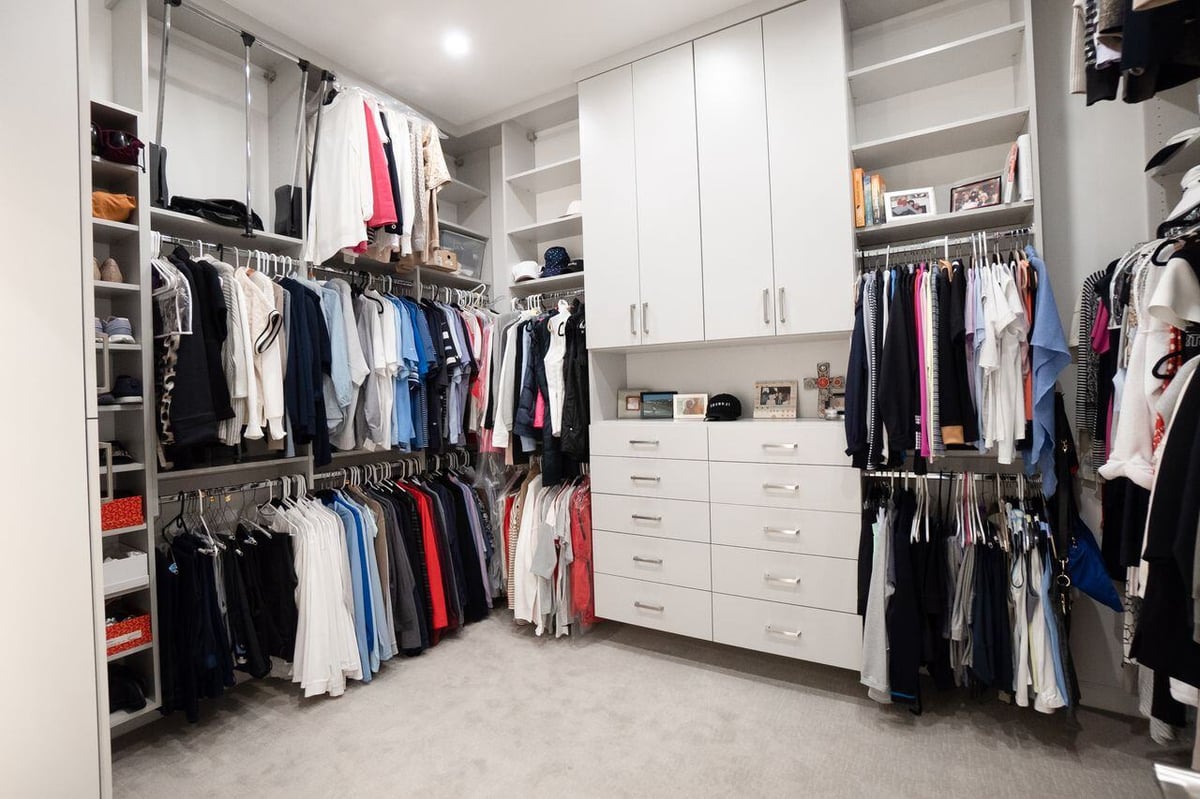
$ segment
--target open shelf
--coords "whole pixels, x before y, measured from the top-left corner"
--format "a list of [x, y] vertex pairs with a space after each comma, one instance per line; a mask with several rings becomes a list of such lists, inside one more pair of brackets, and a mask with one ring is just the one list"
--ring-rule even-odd
[[158, 711], [160, 704], [157, 700], [147, 699], [147, 703], [145, 707], [133, 712], [122, 710], [115, 711], [110, 714], [109, 722], [110, 728], [114, 728], [137, 719]]
[[[108, 350], [113, 351], [119, 351], [140, 352], [143, 346], [139, 343], [129, 344], [125, 343], [119, 344], [109, 344]], [[101, 341], [96, 341], [95, 345], [97, 349], [102, 349], [103, 345]]]
[[507, 177], [507, 182], [515, 189], [539, 193], [581, 184], [581, 158], [577, 156], [528, 170]]
[[141, 286], [137, 284], [107, 281], [93, 281], [93, 287], [97, 296], [108, 297], [127, 294], [135, 294], [141, 291]]
[[120, 464], [115, 464], [112, 468], [113, 473], [129, 473], [142, 471], [146, 468], [144, 464], [134, 462], [136, 463]]
[[508, 235], [514, 240], [534, 243], [555, 240], [582, 235], [582, 214], [573, 214], [525, 226], [509, 231]]
[[847, 0], [846, 4], [848, 29], [854, 30], [897, 17], [935, 4], [941, 0]]
[[[105, 599], [107, 600], [123, 596], [147, 589], [150, 584], [150, 579], [149, 574], [139, 576], [134, 580], [130, 580], [119, 582], [110, 587], [106, 585], [104, 595]], [[153, 565], [153, 560], [149, 562]]]
[[856, 233], [859, 246], [871, 246], [1001, 227], [1030, 225], [1033, 221], [1034, 201], [1022, 202], [905, 220], [858, 229]]
[[272, 458], [222, 465], [170, 471], [158, 471], [158, 479], [160, 483], [184, 481], [190, 479], [222, 475], [239, 475], [245, 473], [273, 469], [283, 466], [307, 466], [309, 459], [309, 455], [286, 458]]
[[142, 170], [138, 166], [119, 163], [93, 156], [91, 160], [93, 177], [99, 177], [103, 179], [109, 179], [135, 176]]
[[115, 654], [107, 656], [106, 660], [110, 663], [143, 652], [151, 650], [154, 646], [154, 642], [150, 641], [133, 648], [119, 652]]
[[150, 208], [152, 230], [176, 237], [203, 241], [209, 243], [282, 254], [296, 255], [303, 242], [299, 239], [263, 231], [255, 231], [254, 237], [246, 237], [240, 227], [230, 227], [210, 222], [199, 217], [159, 208]]
[[110, 101], [91, 99], [90, 105], [91, 120], [103, 128], [121, 130], [134, 133], [140, 116], [140, 112]]
[[97, 410], [101, 413], [108, 413], [134, 411], [141, 411], [143, 408], [142, 402], [137, 403], [133, 403], [106, 405], [99, 405]]
[[855, 165], [868, 171], [872, 171], [899, 164], [916, 162], [940, 156], [1014, 142], [1019, 134], [1025, 131], [1029, 114], [1028, 106], [1013, 109], [854, 145], [852, 152]]
[[142, 532], [147, 529], [147, 524], [143, 524], [102, 531], [102, 538], [108, 538], [133, 533]]
[[488, 235], [460, 224], [439, 219], [439, 228], [457, 233], [483, 241], [488, 241], [489, 237]]
[[509, 288], [509, 294], [517, 296], [528, 296], [534, 294], [575, 289], [582, 289], [584, 285], [584, 272], [577, 272], [550, 277], [534, 279], [511, 284]]
[[990, 72], [1013, 64], [1023, 45], [1025, 26], [1024, 22], [1018, 22], [915, 53], [852, 71], [848, 75], [850, 89], [856, 103], [863, 104]]
[[95, 241], [111, 244], [139, 234], [139, 227], [133, 224], [102, 219], [93, 217], [93, 237]]
[[478, 201], [487, 198], [487, 192], [470, 184], [464, 182], [453, 177], [450, 182], [442, 187], [438, 195], [439, 200], [454, 204], [458, 204]]
[[427, 284], [455, 288], [474, 289], [484, 284], [480, 278], [461, 274], [444, 272], [430, 267], [420, 267], [420, 279], [423, 284]]

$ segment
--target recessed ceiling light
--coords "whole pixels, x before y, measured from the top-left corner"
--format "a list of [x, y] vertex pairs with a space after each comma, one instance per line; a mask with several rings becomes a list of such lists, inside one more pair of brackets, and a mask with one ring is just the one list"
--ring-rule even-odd
[[458, 58], [464, 57], [470, 52], [471, 46], [471, 42], [468, 36], [462, 31], [455, 30], [447, 33], [443, 39], [443, 46], [445, 50], [450, 56]]

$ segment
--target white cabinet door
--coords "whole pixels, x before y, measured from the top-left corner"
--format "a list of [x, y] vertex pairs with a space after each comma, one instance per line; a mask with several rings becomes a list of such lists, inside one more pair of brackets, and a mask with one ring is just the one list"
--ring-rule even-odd
[[782, 334], [840, 331], [852, 329], [854, 250], [847, 73], [846, 38], [842, 0], [807, 0], [763, 17], [763, 25], [776, 295], [777, 331]]
[[[704, 340], [703, 284], [700, 239], [699, 182], [697, 165], [695, 97], [692, 46], [689, 42], [632, 64], [637, 184], [637, 209], [641, 302], [639, 310], [642, 344], [662, 344]], [[589, 306], [595, 300], [589, 295]]]
[[580, 82], [579, 94], [582, 199], [588, 210], [583, 219], [587, 267], [585, 274], [589, 321], [589, 347], [594, 348], [619, 347], [640, 344], [641, 336], [637, 315], [640, 310], [634, 134], [632, 68], [627, 65]]
[[[695, 41], [696, 110], [705, 301], [705, 338], [711, 341], [775, 335], [776, 326], [771, 207], [771, 180], [767, 144], [767, 112], [764, 84], [762, 23], [757, 18]], [[790, 144], [799, 149], [807, 146], [802, 136]]]

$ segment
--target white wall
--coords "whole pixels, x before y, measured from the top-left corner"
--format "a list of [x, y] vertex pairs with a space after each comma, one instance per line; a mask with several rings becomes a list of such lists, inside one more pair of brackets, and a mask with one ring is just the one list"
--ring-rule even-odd
[[[101, 723], [107, 733], [107, 718], [98, 719], [97, 649], [93, 602], [92, 534], [89, 528], [88, 460], [96, 455], [87, 439], [84, 362], [95, 355], [84, 335], [84, 299], [80, 270], [91, 245], [82, 241], [81, 142], [75, 0], [5, 0], [0, 27], [0, 65], [8, 76], [6, 102], [21, 113], [20, 124], [0, 124], [0, 182], [8, 189], [0, 199], [0, 238], [8, 255], [30, 262], [27, 280], [0, 291], [0, 359], [10, 386], [0, 394], [0, 418], [6, 419], [4, 465], [0, 467], [0, 537], [4, 541], [0, 567], [0, 624], [5, 640], [0, 664], [0, 684], [5, 685], [4, 722], [0, 727], [0, 796], [90, 797], [101, 796]], [[86, 24], [87, 5], [80, 6], [81, 24]]]

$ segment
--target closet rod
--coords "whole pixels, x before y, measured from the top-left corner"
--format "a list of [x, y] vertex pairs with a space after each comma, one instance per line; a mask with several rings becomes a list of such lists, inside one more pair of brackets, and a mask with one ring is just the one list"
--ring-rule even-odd
[[967, 476], [976, 481], [987, 480], [993, 480], [997, 478], [1008, 479], [1014, 479], [1022, 477], [1030, 483], [1041, 483], [1041, 475], [1030, 476], [1014, 472], [1010, 473], [1006, 472], [983, 473], [975, 472], [935, 472], [924, 474], [906, 471], [874, 471], [863, 473], [864, 479], [894, 479], [899, 478], [908, 479], [947, 480], [962, 479]]
[[[978, 241], [978, 234], [985, 231], [980, 231], [973, 235], [954, 237], [945, 236], [920, 242], [891, 245], [869, 250], [857, 250], [857, 257], [863, 258], [933, 249], [939, 247], [953, 247]], [[1009, 230], [986, 232], [988, 241], [1032, 235], [1036, 230], [1031, 226]]]
[[216, 496], [228, 494], [249, 492], [271, 487], [278, 483], [281, 490], [283, 489], [283, 482], [279, 477], [273, 479], [232, 486], [208, 489], [195, 489], [168, 495], [160, 495], [158, 499], [160, 505], [180, 502], [189, 497], [197, 497], [203, 494], [210, 496]]
[[319, 271], [349, 277], [365, 277], [373, 281], [387, 281], [394, 285], [399, 285], [403, 287], [414, 287], [414, 282], [408, 279], [371, 273], [363, 270], [354, 270], [322, 265], [310, 265], [308, 271]]
[[160, 242], [180, 245], [186, 247], [208, 248], [221, 253], [232, 251], [238, 255], [244, 255], [248, 258], [253, 257], [255, 253], [262, 252], [267, 256], [278, 257], [273, 254], [258, 250], [243, 249], [235, 246], [209, 242], [197, 239], [188, 239], [159, 233]]
[[[164, 0], [164, 5], [173, 5], [199, 16], [216, 25], [239, 35], [250, 32], [222, 17], [192, 3], [181, 0]], [[308, 61], [275, 44], [254, 34], [254, 43], [282, 57], [290, 60], [298, 65], [307, 65]]]

